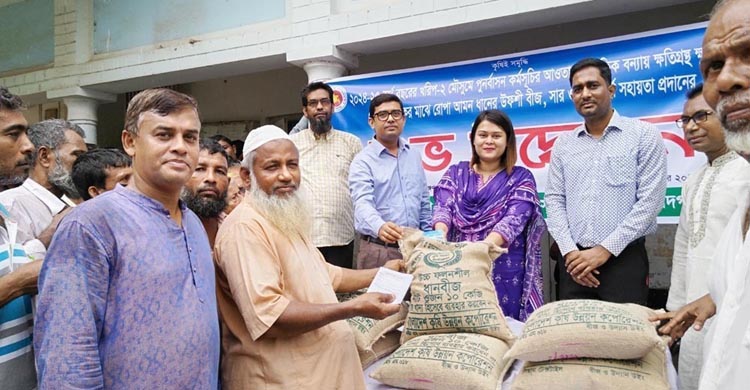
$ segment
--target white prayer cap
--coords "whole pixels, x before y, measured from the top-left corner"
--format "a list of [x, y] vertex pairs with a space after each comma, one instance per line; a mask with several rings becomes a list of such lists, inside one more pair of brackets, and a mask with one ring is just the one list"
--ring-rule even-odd
[[292, 140], [291, 139], [288, 134], [280, 128], [274, 125], [264, 125], [249, 132], [244, 143], [243, 154], [243, 158], [246, 158], [250, 152], [254, 151], [263, 145], [271, 141], [282, 139]]

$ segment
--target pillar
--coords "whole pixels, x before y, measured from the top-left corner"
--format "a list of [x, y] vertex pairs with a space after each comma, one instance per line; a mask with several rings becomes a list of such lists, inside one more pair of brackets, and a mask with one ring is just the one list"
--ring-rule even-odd
[[116, 101], [116, 96], [111, 94], [75, 87], [62, 90], [51, 91], [47, 92], [48, 99], [62, 99], [67, 108], [67, 120], [78, 125], [84, 130], [86, 143], [97, 144], [97, 126], [98, 122], [97, 109], [99, 104], [104, 103], [110, 103]]
[[304, 69], [308, 76], [308, 82], [320, 81], [324, 81], [340, 77], [346, 75], [349, 69], [355, 69], [358, 65], [358, 59], [354, 55], [343, 50], [333, 45], [324, 45], [316, 47], [309, 47], [301, 48], [287, 52], [287, 62], [291, 63]]

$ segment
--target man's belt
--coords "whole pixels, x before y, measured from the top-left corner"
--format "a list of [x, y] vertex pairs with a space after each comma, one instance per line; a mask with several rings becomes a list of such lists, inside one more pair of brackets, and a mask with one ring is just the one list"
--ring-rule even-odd
[[371, 236], [362, 234], [361, 236], [362, 240], [380, 245], [387, 247], [395, 248], [399, 248], [398, 244], [394, 243], [387, 243], [378, 238], [372, 237]]

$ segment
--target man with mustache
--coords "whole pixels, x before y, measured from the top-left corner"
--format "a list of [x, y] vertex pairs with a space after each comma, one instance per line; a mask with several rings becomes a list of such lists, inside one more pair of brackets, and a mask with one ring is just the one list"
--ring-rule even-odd
[[370, 102], [368, 123], [374, 132], [375, 137], [352, 162], [349, 178], [349, 187], [354, 206], [355, 229], [361, 234], [357, 268], [364, 269], [378, 267], [390, 259], [402, 258], [397, 243], [406, 227], [427, 230], [431, 227], [432, 213], [430, 199], [430, 190], [428, 186], [420, 152], [413, 149], [402, 135], [406, 121], [402, 100], [396, 95], [387, 93], [376, 95]]
[[[271, 390], [294, 389], [365, 389], [364, 380], [352, 333], [344, 318], [359, 316], [381, 319], [398, 311], [399, 305], [389, 304], [393, 297], [387, 294], [368, 293], [350, 301], [338, 303], [335, 293], [356, 291], [369, 285], [378, 270], [353, 270], [335, 266], [326, 262], [311, 240], [311, 214], [299, 194], [300, 176], [299, 152], [287, 134], [277, 126], [267, 125], [250, 132], [245, 142], [241, 175], [251, 183], [243, 202], [225, 219], [219, 230], [214, 249], [217, 273], [218, 302], [223, 334], [222, 386], [226, 389], [264, 389]], [[394, 260], [387, 263], [387, 267], [396, 270], [401, 269], [402, 261]]]
[[557, 243], [566, 263], [559, 263], [559, 299], [594, 299], [622, 303], [628, 302], [645, 305], [648, 297], [648, 258], [645, 247], [645, 235], [656, 232], [658, 214], [663, 207], [667, 181], [665, 148], [659, 132], [655, 126], [642, 121], [621, 116], [612, 108], [611, 101], [615, 92], [610, 69], [606, 62], [593, 58], [585, 58], [572, 65], [570, 72], [571, 98], [577, 111], [584, 119], [584, 124], [557, 139], [553, 148], [545, 197], [548, 214], [548, 228]]
[[62, 217], [66, 214], [66, 207], [74, 205], [63, 200], [64, 195], [70, 198], [80, 198], [71, 176], [72, 167], [77, 157], [88, 150], [84, 140], [84, 132], [78, 125], [61, 119], [53, 119], [36, 123], [29, 128], [28, 135], [35, 148], [32, 158], [32, 166], [28, 177], [21, 186], [6, 191], [0, 194], [0, 203], [9, 211], [10, 215], [18, 224], [18, 239], [24, 243], [29, 255], [36, 258], [42, 258]]
[[333, 110], [333, 89], [323, 82], [313, 82], [304, 88], [301, 93], [303, 115], [309, 120], [309, 128], [290, 136], [300, 153], [300, 166], [302, 177], [302, 186], [309, 204], [308, 208], [313, 214], [312, 219], [313, 225], [312, 236], [313, 242], [323, 255], [327, 262], [341, 267], [352, 268], [355, 238], [353, 208], [348, 185], [349, 168], [354, 158], [362, 149], [361, 141], [352, 134], [337, 130], [332, 128], [331, 121]]
[[217, 143], [224, 149], [226, 157], [230, 160], [230, 164], [236, 162], [236, 156], [237, 156], [235, 147], [231, 140], [228, 137], [221, 134], [217, 134], [209, 138]]
[[[737, 209], [729, 220], [715, 251], [708, 283], [708, 294], [690, 303], [678, 311], [664, 314], [655, 318], [660, 320], [673, 318], [659, 330], [676, 338], [681, 337], [691, 325], [695, 331], [700, 331], [708, 318], [714, 317], [705, 338], [704, 349], [704, 364], [699, 386], [700, 390], [729, 389], [745, 389], [750, 381], [750, 275], [750, 240], [746, 238], [750, 221], [750, 193], [738, 194], [740, 201]], [[739, 0], [719, 1], [715, 6], [703, 40], [700, 68], [704, 81], [703, 96], [710, 107], [715, 108], [723, 127], [727, 146], [747, 159], [750, 155], [750, 58], [747, 54], [750, 47], [750, 2]]]
[[[702, 94], [703, 86], [699, 85], [688, 92], [681, 118], [675, 122], [684, 132], [684, 137], [693, 149], [706, 155], [708, 162], [689, 176], [682, 189], [683, 204], [675, 239], [671, 282], [666, 308], [671, 311], [677, 310], [686, 304], [706, 294], [708, 276], [712, 267], [712, 258], [724, 228], [738, 205], [750, 190], [750, 170], [746, 161], [727, 147], [718, 114], [708, 105]], [[697, 389], [703, 360], [702, 349], [704, 332], [688, 330], [681, 342], [679, 358], [679, 373], [681, 389]]]
[[[32, 390], [37, 386], [33, 352], [31, 348], [33, 323], [32, 300], [31, 294], [35, 293], [41, 260], [32, 261], [27, 257], [22, 244], [15, 240], [17, 225], [9, 219], [7, 211], [0, 204], [0, 260], [0, 295], [0, 336], [13, 341], [0, 347], [0, 389]], [[30, 169], [29, 159], [34, 148], [27, 136], [27, 122], [22, 113], [23, 104], [20, 98], [12, 94], [4, 87], [0, 86], [0, 185], [22, 182]]]
[[227, 204], [227, 190], [229, 181], [228, 174], [228, 159], [224, 147], [211, 139], [201, 140], [198, 163], [192, 176], [182, 190], [181, 199], [200, 219], [207, 233], [209, 242], [212, 248], [220, 223], [220, 217]]
[[215, 389], [218, 385], [219, 339], [214, 271], [209, 243], [200, 220], [180, 199], [180, 191], [191, 177], [198, 161], [201, 124], [196, 101], [190, 96], [168, 89], [147, 89], [134, 96], [128, 104], [121, 140], [125, 151], [132, 159], [132, 176], [128, 187], [119, 186], [76, 207], [61, 223], [42, 266], [34, 332], [34, 344], [40, 389], [89, 388], [128, 389]]

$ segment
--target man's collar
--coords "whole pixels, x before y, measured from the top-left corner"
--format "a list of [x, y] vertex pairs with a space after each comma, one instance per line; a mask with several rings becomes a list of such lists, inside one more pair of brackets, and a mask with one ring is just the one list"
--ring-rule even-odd
[[76, 207], [77, 205], [73, 200], [66, 195], [65, 194], [60, 198], [67, 206], [72, 207]]
[[321, 139], [326, 140], [332, 137], [335, 129], [332, 126], [331, 129], [325, 133], [321, 134], [315, 133], [309, 126], [307, 129], [303, 130], [303, 132], [307, 132], [311, 138], [315, 140], [319, 140]]
[[[170, 216], [169, 210], [159, 201], [143, 194], [129, 187], [125, 187], [118, 183], [113, 191], [121, 194], [137, 204], [164, 214]], [[179, 209], [184, 213], [188, 210], [187, 205], [180, 198], [178, 204]]]
[[714, 159], [713, 162], [707, 164], [710, 166], [716, 168], [720, 167], [736, 159], [741, 157], [740, 155], [733, 151], [728, 151], [728, 152]]
[[[410, 149], [410, 146], [403, 137], [399, 137], [398, 145], [398, 149], [401, 151], [405, 150]], [[375, 138], [374, 137], [372, 143], [375, 144], [377, 154], [381, 154], [382, 152], [386, 150], [386, 147], [379, 141]]]
[[[621, 130], [625, 127], [624, 122], [621, 116], [617, 112], [617, 111], [613, 109], [613, 113], [608, 124], [605, 128], [604, 133], [611, 129]], [[584, 134], [588, 134], [585, 122], [573, 131], [576, 137], [578, 137]]]
[[21, 186], [30, 192], [43, 202], [53, 215], [58, 213], [64, 209], [65, 203], [52, 193], [41, 185], [30, 178], [27, 178]]
[[314, 139], [317, 140], [326, 140], [331, 136], [331, 132], [333, 131], [332, 127], [330, 130], [322, 134], [316, 133], [310, 129], [310, 133], [311, 132]]

